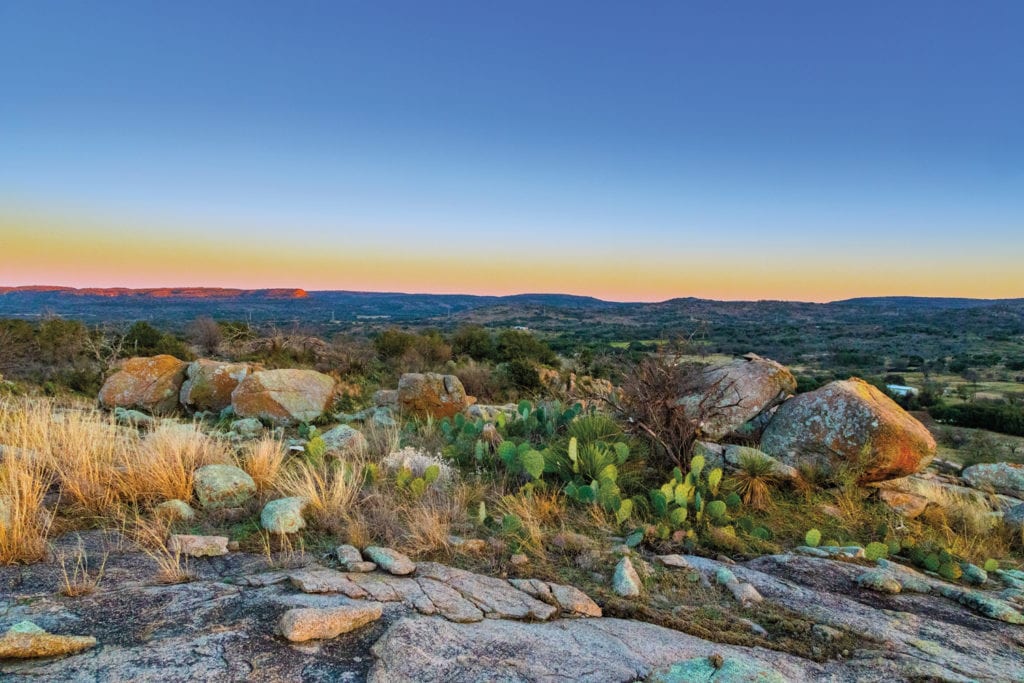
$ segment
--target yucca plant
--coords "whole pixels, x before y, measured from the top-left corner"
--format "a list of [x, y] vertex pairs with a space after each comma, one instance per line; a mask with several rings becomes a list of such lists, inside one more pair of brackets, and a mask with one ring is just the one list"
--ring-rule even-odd
[[778, 479], [774, 473], [774, 463], [769, 459], [753, 454], [746, 453], [741, 456], [737, 472], [733, 476], [737, 491], [740, 495], [743, 503], [750, 508], [757, 511], [766, 511], [772, 507], [771, 489]]

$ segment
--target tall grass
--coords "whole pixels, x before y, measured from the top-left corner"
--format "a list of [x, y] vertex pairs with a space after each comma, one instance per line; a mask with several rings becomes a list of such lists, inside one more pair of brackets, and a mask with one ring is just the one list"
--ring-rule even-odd
[[275, 485], [281, 473], [286, 454], [283, 442], [279, 439], [272, 437], [265, 437], [256, 441], [250, 442], [245, 446], [241, 455], [238, 459], [238, 466], [249, 474], [255, 482], [258, 491], [262, 493], [271, 490]]
[[47, 476], [38, 463], [16, 452], [6, 454], [0, 466], [0, 564], [37, 561], [46, 555], [46, 538], [50, 520], [43, 508], [43, 500], [48, 488]]
[[122, 491], [125, 496], [134, 501], [156, 502], [173, 499], [191, 500], [195, 469], [209, 464], [228, 463], [232, 461], [230, 450], [226, 444], [207, 435], [194, 426], [173, 424], [159, 426], [138, 443], [138, 452], [124, 462]]

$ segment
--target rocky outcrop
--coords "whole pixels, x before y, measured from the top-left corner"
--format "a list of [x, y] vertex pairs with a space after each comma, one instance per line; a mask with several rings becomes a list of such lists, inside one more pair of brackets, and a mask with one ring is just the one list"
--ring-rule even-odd
[[236, 414], [241, 417], [251, 417], [281, 425], [287, 425], [316, 420], [326, 411], [333, 397], [335, 382], [331, 377], [311, 370], [281, 369], [254, 372], [241, 381], [232, 394], [232, 405]]
[[232, 404], [232, 394], [239, 384], [251, 371], [251, 365], [238, 363], [228, 363], [204, 359], [199, 359], [189, 364], [186, 370], [186, 377], [181, 386], [179, 397], [181, 405], [193, 411], [208, 411], [219, 412]]
[[794, 397], [780, 406], [762, 436], [761, 450], [790, 466], [812, 465], [830, 472], [846, 471], [856, 476], [861, 483], [874, 482], [905, 476], [922, 470], [936, 454], [936, 444], [928, 429], [878, 389], [862, 380], [854, 379], [833, 382], [815, 391]]
[[443, 375], [435, 373], [407, 373], [399, 379], [397, 402], [400, 409], [409, 414], [423, 417], [428, 416], [436, 418], [452, 417], [476, 401], [473, 397], [467, 396], [461, 381], [454, 375]]
[[984, 463], [971, 466], [964, 469], [961, 475], [970, 486], [976, 489], [1006, 495], [1018, 499], [1024, 499], [1024, 465], [1005, 462], [998, 462], [994, 463]]
[[99, 392], [98, 399], [101, 406], [108, 409], [119, 407], [140, 410], [159, 415], [170, 415], [177, 411], [180, 391], [185, 378], [185, 372], [188, 364], [170, 355], [159, 355], [151, 357], [136, 357], [124, 361], [119, 370], [107, 378]]
[[697, 418], [702, 419], [701, 434], [703, 438], [715, 441], [737, 430], [766, 410], [780, 403], [796, 390], [796, 380], [789, 370], [777, 362], [748, 353], [745, 357], [727, 363], [714, 365], [703, 371], [699, 387], [691, 394], [680, 397], [679, 402]]

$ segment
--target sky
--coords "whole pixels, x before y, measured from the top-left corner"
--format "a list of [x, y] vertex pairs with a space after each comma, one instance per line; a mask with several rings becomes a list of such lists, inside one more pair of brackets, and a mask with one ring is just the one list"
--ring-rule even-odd
[[0, 285], [301, 287], [307, 289], [481, 293], [566, 292], [617, 300], [662, 300], [681, 296], [819, 301], [878, 295], [1024, 297], [1024, 2], [863, 1], [553, 2], [344, 2], [6, 0], [0, 3]]

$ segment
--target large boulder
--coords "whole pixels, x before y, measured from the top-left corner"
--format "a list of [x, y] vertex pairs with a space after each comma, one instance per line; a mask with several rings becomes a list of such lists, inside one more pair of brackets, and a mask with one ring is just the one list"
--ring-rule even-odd
[[186, 371], [186, 378], [182, 384], [179, 397], [182, 405], [194, 411], [210, 411], [219, 412], [231, 405], [233, 392], [241, 381], [252, 371], [251, 366], [246, 364], [221, 362], [204, 359], [199, 359], [189, 364]]
[[256, 371], [242, 380], [232, 394], [232, 405], [239, 418], [252, 417], [283, 425], [314, 421], [326, 411], [333, 396], [335, 382], [331, 377], [312, 370], [290, 369]]
[[701, 433], [703, 438], [714, 441], [740, 429], [763, 412], [782, 402], [796, 390], [796, 381], [790, 370], [776, 362], [750, 353], [742, 358], [727, 363], [710, 366], [703, 373], [699, 386], [695, 392], [680, 398], [680, 404], [686, 407], [702, 420]]
[[1005, 495], [1024, 500], [1024, 465], [1004, 462], [978, 464], [965, 468], [960, 476], [973, 488]]
[[927, 428], [877, 388], [858, 378], [833, 382], [815, 391], [794, 397], [781, 405], [762, 436], [761, 450], [791, 466], [812, 465], [830, 472], [845, 470], [855, 475], [861, 483], [882, 481], [915, 473], [925, 468], [936, 453], [936, 443]]
[[405, 412], [419, 416], [431, 416], [437, 418], [452, 417], [474, 403], [476, 399], [467, 395], [462, 383], [457, 376], [432, 373], [407, 373], [400, 378], [398, 389], [398, 405]]
[[177, 409], [180, 391], [184, 380], [187, 363], [169, 355], [160, 355], [151, 357], [136, 357], [124, 361], [119, 370], [107, 379], [100, 390], [98, 397], [99, 402], [104, 408], [111, 409], [118, 407], [140, 410], [155, 414], [164, 415], [172, 414]]

